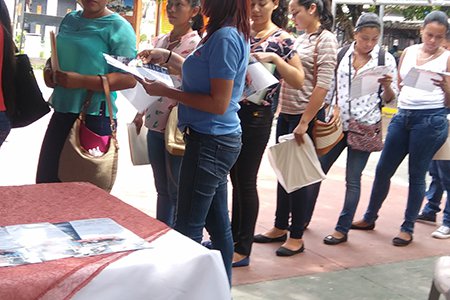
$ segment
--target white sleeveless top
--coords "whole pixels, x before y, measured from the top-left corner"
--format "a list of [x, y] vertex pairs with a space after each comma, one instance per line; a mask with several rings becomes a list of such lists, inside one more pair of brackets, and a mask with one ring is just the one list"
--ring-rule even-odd
[[[402, 109], [428, 109], [443, 108], [444, 106], [445, 95], [441, 88], [437, 87], [431, 92], [407, 86], [402, 86], [398, 99], [398, 107]], [[417, 60], [418, 53], [422, 45], [419, 44], [408, 47], [405, 55], [403, 59], [401, 67], [399, 71], [400, 77], [403, 79], [412, 67], [416, 67], [438, 72], [447, 72], [447, 60], [450, 55], [450, 51], [445, 51], [439, 56], [417, 67]]]

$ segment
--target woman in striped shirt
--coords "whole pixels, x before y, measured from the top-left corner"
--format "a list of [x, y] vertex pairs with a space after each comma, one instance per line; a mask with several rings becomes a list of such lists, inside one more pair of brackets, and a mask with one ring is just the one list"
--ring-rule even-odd
[[[294, 89], [285, 82], [281, 85], [280, 98], [281, 112], [278, 119], [276, 135], [277, 139], [282, 135], [293, 133], [298, 144], [303, 143], [303, 134], [311, 135], [313, 120], [322, 106], [333, 79], [336, 62], [337, 42], [334, 34], [330, 32], [333, 20], [329, 0], [290, 0], [290, 10], [297, 29], [305, 32], [297, 38], [297, 51], [300, 57], [305, 74], [304, 84], [301, 89]], [[274, 227], [263, 234], [256, 235], [253, 241], [261, 243], [287, 241], [275, 252], [279, 256], [291, 256], [304, 251], [304, 244], [302, 238], [304, 229], [306, 212], [308, 208], [307, 197], [307, 188], [305, 187], [291, 193], [287, 193], [282, 186], [278, 183], [277, 194], [277, 204]], [[291, 224], [289, 227], [289, 217], [291, 213]], [[288, 227], [291, 235], [287, 238]]]

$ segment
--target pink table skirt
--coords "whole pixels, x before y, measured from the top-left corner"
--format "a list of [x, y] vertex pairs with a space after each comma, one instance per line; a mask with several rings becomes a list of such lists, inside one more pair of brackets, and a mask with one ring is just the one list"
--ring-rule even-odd
[[[23, 186], [0, 187], [0, 226], [31, 223], [46, 222], [54, 223], [82, 219], [108, 217], [150, 242], [169, 230], [166, 225], [147, 215], [100, 189], [88, 183], [55, 183]], [[109, 264], [127, 254], [127, 252], [80, 258], [66, 258], [42, 263], [0, 268], [0, 299], [4, 300], [57, 299], [68, 299], [73, 295]]]

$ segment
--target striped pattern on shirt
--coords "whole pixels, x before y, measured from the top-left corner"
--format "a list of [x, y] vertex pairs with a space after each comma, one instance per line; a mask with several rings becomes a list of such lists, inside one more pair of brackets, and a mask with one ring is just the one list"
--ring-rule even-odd
[[[316, 33], [309, 34], [305, 33], [298, 37], [296, 44], [298, 45], [297, 51], [301, 60], [305, 75], [304, 86], [300, 89], [295, 89], [290, 86], [283, 80], [281, 84], [280, 96], [281, 112], [286, 114], [295, 115], [302, 114], [305, 110], [309, 102], [310, 97], [314, 88], [314, 83], [316, 80], [316, 86], [329, 90], [331, 84], [333, 79], [337, 58], [337, 52], [338, 44], [334, 34], [327, 30], [323, 30], [318, 36]], [[314, 81], [314, 52], [318, 38], [317, 53], [318, 51], [317, 62], [317, 77]]]

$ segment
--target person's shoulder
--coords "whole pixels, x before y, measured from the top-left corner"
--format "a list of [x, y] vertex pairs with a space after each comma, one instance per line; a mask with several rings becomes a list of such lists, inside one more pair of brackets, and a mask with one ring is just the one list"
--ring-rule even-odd
[[283, 29], [279, 29], [277, 32], [280, 39], [285, 40], [295, 40], [295, 37], [291, 34], [287, 32], [287, 31]]
[[336, 43], [337, 45], [337, 40], [336, 35], [328, 30], [323, 30], [321, 34], [320, 33], [320, 38], [322, 41], [332, 43]]

